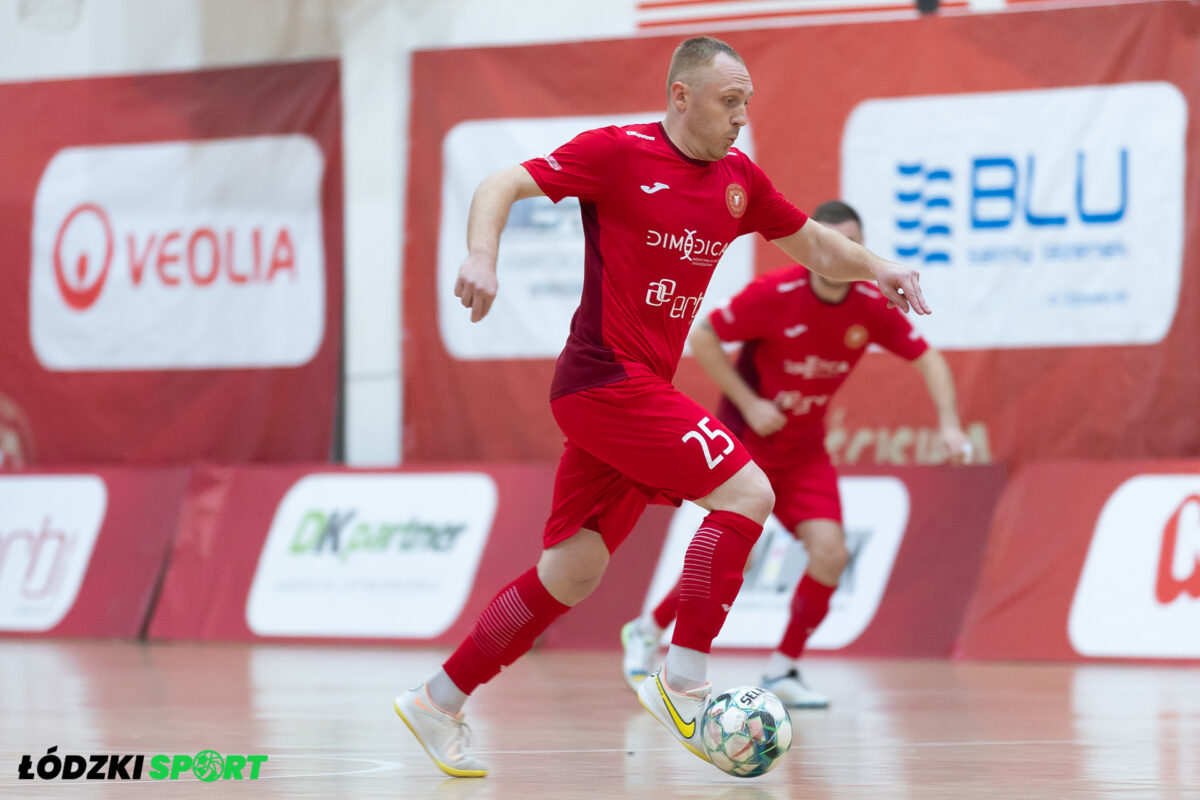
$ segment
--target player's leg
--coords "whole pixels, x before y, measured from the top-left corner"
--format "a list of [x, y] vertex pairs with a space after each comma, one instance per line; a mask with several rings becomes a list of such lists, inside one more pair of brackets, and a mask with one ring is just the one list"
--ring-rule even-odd
[[678, 617], [665, 668], [639, 684], [639, 700], [691, 751], [706, 759], [699, 742], [698, 719], [710, 690], [707, 680], [707, 653], [741, 584], [743, 565], [770, 512], [774, 498], [765, 475], [752, 462], [744, 446], [710, 413], [663, 379], [643, 374], [609, 386], [582, 391], [553, 401], [554, 416], [568, 438], [637, 483], [654, 489], [671, 500], [691, 499], [710, 511], [688, 548], [685, 558]]
[[777, 650], [772, 653], [762, 682], [791, 708], [823, 708], [829, 705], [828, 697], [808, 687], [801, 675], [798, 663], [809, 637], [827, 615], [830, 601], [842, 573], [849, 561], [835, 471], [823, 452], [785, 473], [772, 475], [774, 485], [779, 489], [781, 499], [776, 512], [803, 545], [808, 556], [808, 564], [793, 594], [789, 621]]
[[749, 460], [737, 472], [712, 491], [694, 501], [710, 511], [685, 552], [675, 630], [662, 668], [648, 677], [638, 686], [638, 695], [644, 706], [693, 753], [708, 760], [700, 740], [699, 721], [712, 690], [707, 678], [708, 657], [713, 639], [717, 636], [742, 584], [745, 564], [771, 510], [773, 494], [763, 472]]
[[529, 650], [538, 636], [558, 617], [586, 597], [596, 588], [608, 563], [610, 551], [625, 537], [646, 504], [646, 496], [626, 479], [582, 451], [568, 444], [556, 477], [553, 509], [543, 536], [544, 549], [537, 565], [518, 577], [495, 596], [478, 617], [470, 633], [432, 678], [396, 699], [396, 710], [435, 762], [445, 773], [460, 777], [483, 777], [487, 767], [468, 753], [470, 737], [460, 711], [470, 695]]

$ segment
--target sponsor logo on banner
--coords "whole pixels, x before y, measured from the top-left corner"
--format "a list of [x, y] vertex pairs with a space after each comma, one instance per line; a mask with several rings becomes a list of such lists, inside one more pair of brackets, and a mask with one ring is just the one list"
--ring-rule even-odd
[[470, 592], [481, 554], [490, 531], [497, 502], [497, 487], [488, 475], [471, 473], [443, 474], [329, 474], [304, 477], [294, 485], [280, 503], [261, 554], [246, 605], [247, 626], [259, 636], [285, 636], [415, 638], [436, 637], [456, 621]]
[[34, 210], [30, 306], [31, 340], [40, 363], [52, 371], [241, 368], [302, 365], [312, 358], [324, 337], [325, 275], [320, 194], [324, 157], [312, 139], [297, 134], [220, 140], [66, 148], [52, 157], [38, 185]]
[[842, 192], [869, 222], [864, 231], [870, 249], [921, 269], [923, 289], [939, 313], [920, 322], [923, 335], [940, 348], [990, 348], [1158, 343], [1174, 320], [1181, 280], [1183, 239], [1183, 188], [1188, 107], [1183, 95], [1170, 83], [1133, 83], [1120, 85], [869, 100], [856, 107], [847, 121], [842, 142]]
[[1200, 658], [1200, 527], [1200, 475], [1141, 475], [1124, 482], [1109, 498], [1100, 513], [1071, 608], [1068, 627], [1071, 644], [1080, 655], [1101, 657]]
[[[488, 315], [488, 335], [482, 336], [452, 292], [465, 255], [466, 219], [475, 187], [500, 164], [522, 162], [539, 153], [550, 153], [586, 129], [641, 123], [661, 117], [661, 111], [633, 115], [473, 120], [454, 126], [443, 140], [443, 169], [438, 254], [438, 320], [442, 339], [449, 353], [457, 359], [541, 359], [557, 357], [563, 347], [582, 294], [585, 242], [579, 203], [575, 198], [565, 198], [555, 205], [545, 196], [515, 202], [501, 239], [498, 264], [504, 287]], [[753, 278], [753, 243], [748, 236], [731, 243], [705, 240], [694, 230], [646, 230], [645, 246], [676, 251], [682, 261], [710, 268], [720, 259], [721, 268], [714, 273], [698, 312], [702, 316], [736, 293]], [[749, 129], [742, 129], [737, 148], [753, 158], [753, 142]], [[651, 176], [641, 176], [647, 194], [663, 185]], [[628, 130], [627, 134], [652, 141], [655, 137]]]
[[[853, 477], [841, 477], [838, 483], [843, 505], [845, 527], [851, 559], [831, 600], [829, 614], [808, 640], [807, 648], [835, 650], [851, 645], [862, 633], [873, 618], [885, 589], [908, 522], [910, 500], [904, 482], [892, 477]], [[791, 597], [808, 563], [803, 546], [771, 515], [756, 546], [751, 567], [714, 647], [776, 648], [789, 621]], [[674, 515], [648, 594], [646, 607], [652, 608], [680, 578], [685, 550], [707, 512], [692, 503], [685, 503]]]
[[73, 606], [91, 558], [107, 509], [107, 489], [102, 479], [89, 475], [0, 476], [0, 630], [19, 631], [46, 631], [55, 628]]

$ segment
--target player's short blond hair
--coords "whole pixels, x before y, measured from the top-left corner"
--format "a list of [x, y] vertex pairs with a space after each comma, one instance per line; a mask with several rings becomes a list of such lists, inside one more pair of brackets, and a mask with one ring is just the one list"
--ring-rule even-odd
[[723, 41], [708, 36], [699, 36], [685, 40], [674, 51], [670, 64], [667, 80], [667, 91], [670, 96], [670, 88], [677, 80], [691, 86], [697, 70], [710, 65], [718, 53], [726, 53], [744, 66], [745, 62], [735, 49]]

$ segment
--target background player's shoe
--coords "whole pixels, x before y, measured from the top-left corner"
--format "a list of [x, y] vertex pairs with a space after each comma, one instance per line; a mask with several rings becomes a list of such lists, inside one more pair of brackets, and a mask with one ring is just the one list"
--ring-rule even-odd
[[661, 669], [649, 676], [638, 685], [637, 692], [640, 701], [647, 711], [669, 730], [688, 750], [705, 761], [710, 761], [701, 741], [702, 717], [707, 708], [712, 684], [682, 693], [669, 689], [664, 681]]
[[808, 687], [803, 681], [797, 669], [793, 669], [783, 675], [775, 677], [763, 676], [763, 687], [775, 694], [788, 708], [799, 709], [820, 709], [827, 708], [831, 702], [826, 696]]
[[452, 715], [438, 708], [429, 698], [425, 684], [421, 684], [394, 699], [395, 710], [434, 762], [443, 772], [454, 777], [484, 777], [487, 773], [487, 766], [465, 752], [471, 743], [470, 729], [463, 720], [463, 714]]
[[625, 678], [630, 687], [636, 692], [639, 686], [647, 677], [653, 669], [659, 650], [657, 637], [650, 637], [642, 632], [638, 619], [625, 624], [621, 630], [621, 641], [624, 649], [623, 670]]

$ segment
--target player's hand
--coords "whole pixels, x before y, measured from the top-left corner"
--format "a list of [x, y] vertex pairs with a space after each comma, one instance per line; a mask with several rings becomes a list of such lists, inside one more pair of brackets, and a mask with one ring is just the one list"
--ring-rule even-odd
[[498, 290], [495, 259], [471, 253], [460, 267], [453, 294], [458, 297], [465, 308], [471, 309], [471, 322], [478, 322], [488, 313]]
[[884, 269], [877, 274], [878, 287], [888, 300], [890, 306], [898, 307], [902, 312], [907, 313], [911, 310], [919, 315], [932, 313], [921, 292], [917, 270], [891, 262], [884, 262]]
[[750, 428], [761, 437], [767, 437], [782, 429], [787, 424], [787, 416], [772, 402], [764, 398], [756, 398], [744, 407], [739, 409]]
[[952, 464], [957, 466], [970, 463], [973, 455], [973, 447], [967, 436], [960, 428], [953, 426], [944, 426], [939, 431], [939, 440], [948, 453]]

